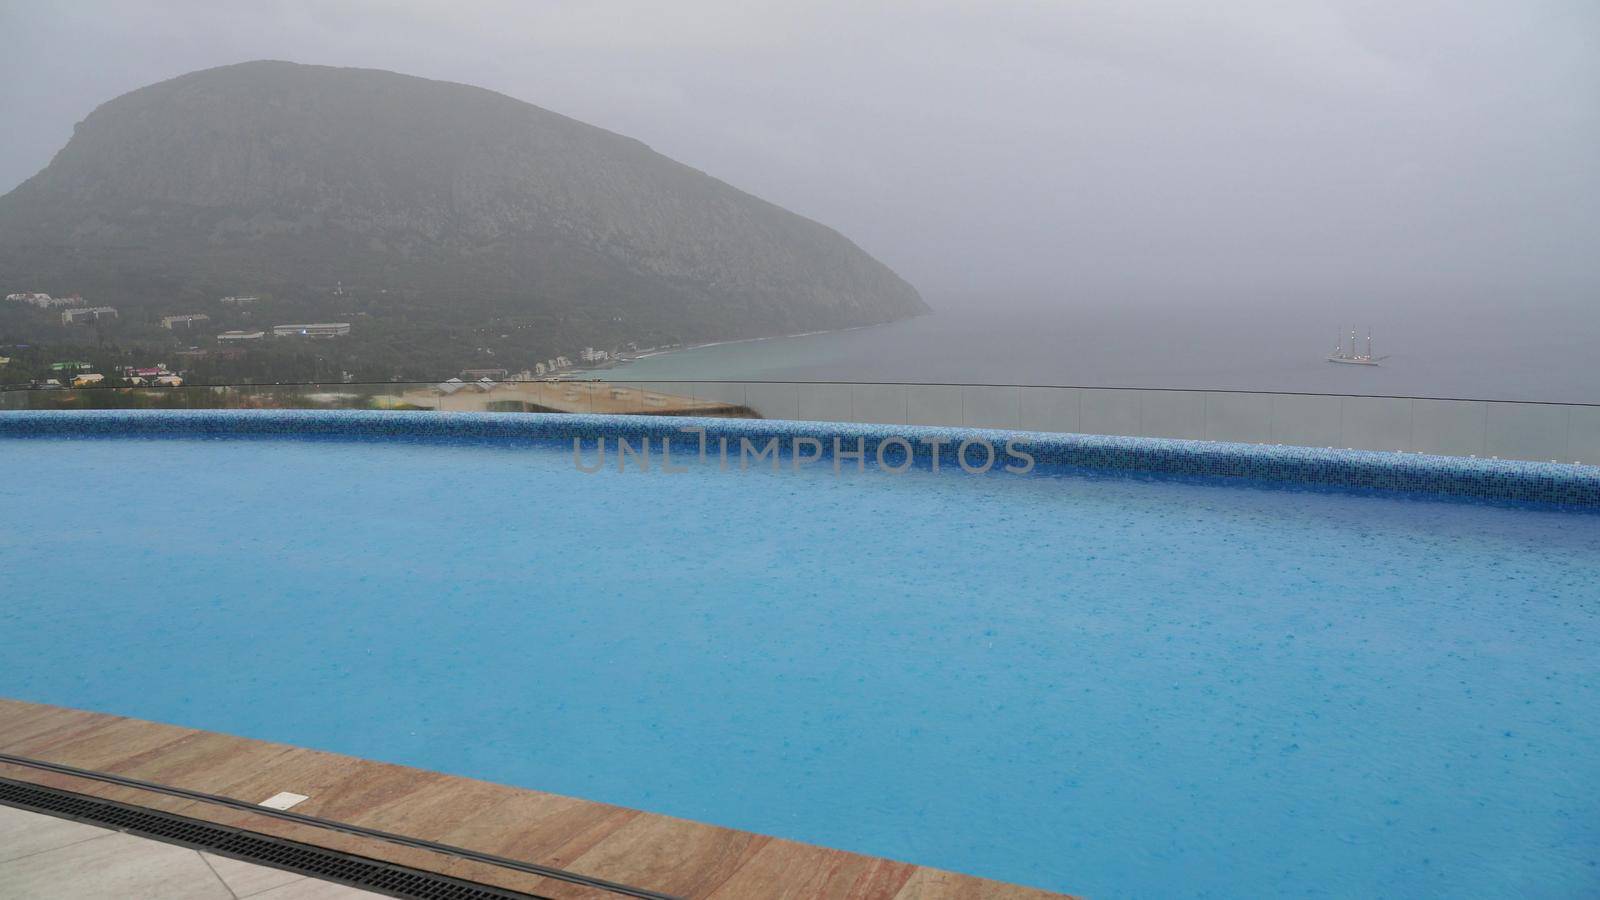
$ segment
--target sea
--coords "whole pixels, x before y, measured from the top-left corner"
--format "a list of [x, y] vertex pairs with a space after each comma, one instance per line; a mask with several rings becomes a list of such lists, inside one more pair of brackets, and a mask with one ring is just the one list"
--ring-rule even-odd
[[[1304, 302], [1251, 300], [1196, 303], [962, 296], [929, 300], [934, 312], [913, 319], [850, 330], [709, 345], [646, 356], [599, 374], [609, 380], [839, 381], [1041, 385], [1272, 391], [1600, 404], [1600, 298], [1531, 301], [1517, 297], [1481, 297], [1429, 304]], [[1326, 360], [1340, 339], [1348, 350], [1352, 329], [1364, 354], [1369, 332], [1379, 367], [1335, 365]]]

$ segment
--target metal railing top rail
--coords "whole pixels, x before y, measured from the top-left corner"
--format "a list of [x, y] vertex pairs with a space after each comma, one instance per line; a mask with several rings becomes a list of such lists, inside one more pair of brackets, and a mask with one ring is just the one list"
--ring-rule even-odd
[[[1341, 393], [1311, 391], [1239, 389], [1229, 388], [982, 382], [932, 382], [910, 381], [723, 379], [662, 378], [658, 379], [612, 379], [569, 375], [525, 381], [504, 381], [497, 384], [575, 383], [612, 383], [622, 386], [634, 384], [666, 385], [726, 384], [979, 388], [1004, 388], [1221, 394], [1382, 399], [1593, 407], [1600, 407], [1600, 402], [1516, 399], [1399, 394]], [[88, 385], [75, 387], [69, 384], [47, 387], [30, 384], [0, 385], [0, 392], [33, 392], [54, 394], [64, 391], [180, 391], [223, 388], [257, 390], [280, 388], [321, 388], [374, 389], [440, 385], [447, 379], [411, 381], [358, 381], [220, 382], [186, 383], [182, 385]]]

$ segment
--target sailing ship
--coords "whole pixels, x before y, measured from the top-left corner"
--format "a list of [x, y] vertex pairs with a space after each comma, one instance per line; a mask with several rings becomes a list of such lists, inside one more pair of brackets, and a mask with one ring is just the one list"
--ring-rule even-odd
[[1357, 332], [1352, 328], [1349, 339], [1349, 348], [1346, 352], [1343, 338], [1338, 339], [1332, 354], [1327, 357], [1327, 362], [1342, 364], [1355, 365], [1378, 366], [1381, 360], [1389, 357], [1374, 357], [1372, 350], [1372, 339], [1370, 331], [1367, 337], [1366, 354], [1357, 354]]

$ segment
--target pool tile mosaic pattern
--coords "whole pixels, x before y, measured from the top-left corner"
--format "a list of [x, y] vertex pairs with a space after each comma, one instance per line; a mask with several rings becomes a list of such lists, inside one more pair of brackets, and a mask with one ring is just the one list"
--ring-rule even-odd
[[[715, 449], [718, 438], [728, 439], [736, 459], [741, 440], [762, 448], [775, 437], [785, 453], [798, 437], [861, 452], [874, 461], [885, 442], [900, 439], [917, 446], [916, 465], [958, 468], [964, 442], [985, 443], [999, 450], [1012, 441], [1036, 460], [1038, 472], [1068, 469], [1119, 470], [1184, 477], [1237, 479], [1261, 483], [1427, 494], [1496, 502], [1520, 502], [1600, 509], [1600, 466], [1156, 438], [1123, 437], [924, 426], [694, 418], [584, 415], [472, 414], [349, 411], [214, 411], [173, 411], [0, 412], [0, 437], [275, 437], [573, 443], [593, 447], [600, 438], [671, 443], [674, 453], [691, 456], [702, 448], [700, 433], [684, 429], [703, 429]], [[900, 450], [885, 446], [889, 461], [898, 463]], [[976, 449], [968, 459], [983, 458]]]

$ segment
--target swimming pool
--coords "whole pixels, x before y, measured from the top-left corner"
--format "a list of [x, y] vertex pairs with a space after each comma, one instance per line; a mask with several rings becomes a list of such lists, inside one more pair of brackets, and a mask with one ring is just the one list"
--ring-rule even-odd
[[[157, 438], [91, 439], [75, 426], [22, 439], [0, 426], [1, 695], [173, 722], [554, 791], [1017, 882], [1099, 896], [1593, 895], [1600, 882], [1600, 518], [1590, 510], [1040, 464], [1026, 475], [916, 466], [898, 476], [852, 468], [685, 465], [682, 474], [576, 470], [570, 442], [521, 439], [517, 424], [421, 439], [418, 417], [297, 414], [287, 418], [161, 414]], [[625, 426], [575, 418], [591, 466], [596, 436]], [[113, 434], [136, 418], [114, 413], [86, 431]], [[281, 423], [235, 440], [241, 421]]]

